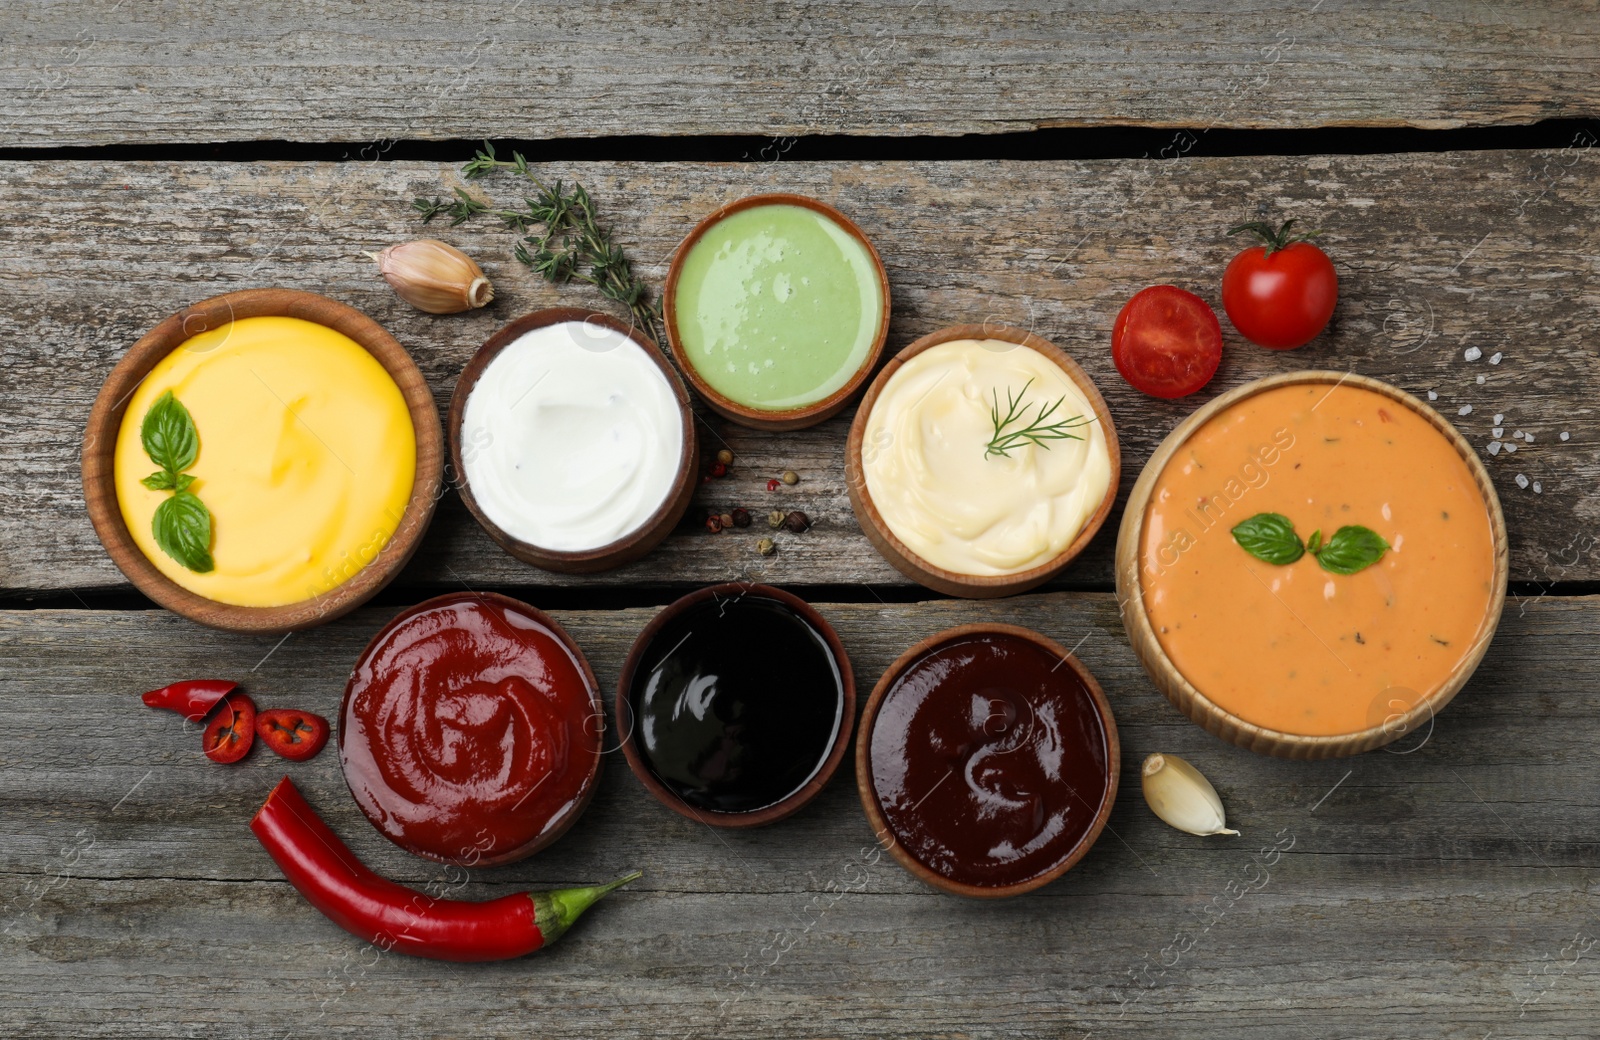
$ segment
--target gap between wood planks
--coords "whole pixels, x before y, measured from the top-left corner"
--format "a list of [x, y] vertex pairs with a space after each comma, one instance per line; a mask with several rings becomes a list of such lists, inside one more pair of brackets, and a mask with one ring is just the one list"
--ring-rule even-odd
[[[939, 136], [812, 135], [795, 137], [752, 134], [731, 135], [574, 137], [538, 140], [498, 139], [493, 142], [498, 152], [543, 156], [556, 149], [564, 161], [729, 162], [802, 161], [1068, 160], [1237, 156], [1348, 155], [1422, 153], [1469, 150], [1558, 149], [1569, 145], [1579, 132], [1600, 133], [1600, 118], [1547, 120], [1529, 124], [1430, 130], [1399, 127], [1332, 127], [1270, 130], [1220, 128], [1066, 127], [1017, 132]], [[475, 140], [400, 140], [384, 138], [365, 142], [309, 143], [265, 140], [188, 144], [129, 144], [51, 148], [0, 148], [0, 161], [77, 161], [348, 162], [401, 161], [464, 162], [482, 142]]]
[[[497, 593], [535, 604], [545, 610], [617, 610], [665, 606], [701, 585], [694, 583], [633, 587], [618, 587], [490, 585], [476, 590]], [[134, 590], [43, 592], [16, 589], [0, 591], [0, 611], [59, 610], [141, 611], [163, 609]], [[929, 589], [911, 585], [885, 586], [778, 583], [811, 603], [903, 605], [952, 599]], [[1545, 597], [1600, 596], [1600, 581], [1552, 582], [1516, 581], [1509, 583], [1505, 609], [1510, 613]], [[460, 590], [458, 586], [418, 586], [386, 587], [364, 605], [379, 608], [405, 608], [432, 596]], [[1034, 589], [1040, 593], [1062, 592], [1084, 595], [1115, 593], [1113, 588], [1094, 585]]]

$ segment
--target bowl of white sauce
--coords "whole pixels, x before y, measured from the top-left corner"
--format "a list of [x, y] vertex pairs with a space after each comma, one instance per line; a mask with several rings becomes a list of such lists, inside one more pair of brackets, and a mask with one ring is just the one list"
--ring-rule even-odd
[[516, 558], [548, 570], [579, 574], [609, 569], [642, 557], [667, 536], [683, 515], [694, 492], [697, 447], [688, 391], [656, 344], [643, 333], [605, 315], [578, 308], [548, 308], [525, 315], [491, 335], [464, 369], [453, 394], [447, 426], [457, 485], [469, 510], [495, 541]]

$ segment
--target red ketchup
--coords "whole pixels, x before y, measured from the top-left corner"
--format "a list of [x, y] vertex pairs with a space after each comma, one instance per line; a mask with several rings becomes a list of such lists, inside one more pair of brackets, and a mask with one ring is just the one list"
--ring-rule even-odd
[[494, 865], [523, 858], [559, 837], [585, 809], [599, 771], [604, 716], [595, 680], [581, 654], [554, 622], [525, 604], [494, 594], [461, 593], [431, 599], [393, 619], [368, 645], [349, 680], [342, 707], [339, 743], [344, 775], [357, 803], [376, 828], [401, 847], [419, 856], [466, 865]]
[[998, 887], [1019, 884], [1046, 873], [1070, 856], [1090, 833], [1111, 788], [1107, 738], [1095, 701], [1073, 670], [1037, 643], [1014, 635], [990, 633], [959, 637], [935, 647], [910, 664], [885, 694], [869, 737], [872, 789], [897, 842], [913, 857], [942, 876], [971, 886]]

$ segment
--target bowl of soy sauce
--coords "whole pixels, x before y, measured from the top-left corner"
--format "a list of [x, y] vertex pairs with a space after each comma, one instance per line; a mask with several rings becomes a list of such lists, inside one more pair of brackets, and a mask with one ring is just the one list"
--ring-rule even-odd
[[682, 815], [714, 826], [740, 828], [769, 824], [793, 814], [815, 797], [833, 776], [849, 745], [855, 717], [855, 690], [849, 659], [834, 630], [816, 610], [791, 593], [756, 583], [726, 583], [692, 592], [661, 611], [638, 636], [621, 672], [615, 709], [623, 752], [633, 773], [660, 802]]

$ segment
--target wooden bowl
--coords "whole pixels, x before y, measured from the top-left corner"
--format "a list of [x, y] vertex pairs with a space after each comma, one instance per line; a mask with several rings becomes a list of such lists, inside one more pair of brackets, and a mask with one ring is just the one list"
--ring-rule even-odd
[[[1189, 415], [1161, 442], [1135, 482], [1121, 522], [1115, 556], [1116, 586], [1123, 622], [1133, 648], [1159, 690], [1196, 724], [1224, 740], [1253, 751], [1290, 759], [1322, 759], [1352, 755], [1380, 747], [1430, 721], [1468, 681], [1491, 641], [1501, 615], [1508, 579], [1508, 536], [1500, 503], [1488, 474], [1474, 450], [1449, 421], [1416, 397], [1379, 380], [1342, 371], [1299, 371], [1260, 379], [1226, 392]], [[1489, 616], [1467, 655], [1436, 693], [1365, 729], [1349, 734], [1318, 736], [1292, 734], [1251, 723], [1213, 703], [1181, 674], [1162, 648], [1145, 607], [1139, 563], [1145, 513], [1155, 484], [1167, 463], [1194, 432], [1214, 416], [1240, 400], [1274, 388], [1302, 384], [1349, 385], [1378, 393], [1421, 416], [1453, 445], [1471, 473], [1488, 512], [1494, 552], [1494, 570]]]
[[[1110, 705], [1095, 677], [1073, 654], [1054, 641], [1032, 630], [1008, 624], [981, 623], [957, 626], [925, 638], [899, 656], [878, 681], [867, 700], [857, 732], [855, 758], [858, 793], [874, 833], [906, 871], [932, 887], [952, 894], [979, 899], [1004, 898], [1030, 892], [1056, 880], [1081, 860], [1102, 833], [1116, 800], [1120, 774], [1120, 740]], [[1029, 640], [1066, 663], [1091, 697], [1101, 722], [1106, 741], [1108, 777], [1107, 791], [1086, 834], [1055, 867], [1033, 878], [1007, 886], [979, 886], [955, 880], [938, 873], [914, 857], [900, 844], [880, 805], [872, 782], [871, 739], [878, 714], [887, 694], [910, 665], [929, 652], [954, 641], [984, 635], [1005, 635]]]
[[[835, 208], [809, 197], [786, 193], [770, 193], [748, 196], [718, 208], [696, 225], [680, 244], [671, 263], [663, 295], [664, 326], [675, 361], [697, 393], [715, 412], [741, 425], [763, 430], [786, 431], [812, 426], [840, 412], [866, 381], [880, 359], [886, 339], [890, 308], [890, 293], [886, 271], [878, 252], [856, 224]], [[711, 387], [696, 370], [681, 341], [677, 325], [677, 288], [686, 256], [695, 243], [715, 224], [737, 212], [765, 205], [794, 205], [820, 213], [840, 226], [865, 247], [875, 267], [882, 297], [882, 310], [875, 339], [858, 371], [844, 386], [818, 402], [787, 410], [756, 409], [732, 400]]]
[[[593, 766], [583, 779], [576, 795], [557, 825], [526, 844], [494, 854], [482, 854], [474, 848], [458, 858], [441, 856], [432, 851], [408, 845], [385, 829], [356, 795], [346, 764], [345, 743], [347, 728], [344, 724], [359, 667], [395, 627], [418, 613], [448, 602], [470, 599], [512, 610], [530, 617], [550, 631], [571, 656], [590, 693], [591, 719], [600, 720], [603, 729], [604, 710], [597, 680], [585, 655], [564, 628], [546, 613], [524, 602], [493, 592], [457, 592], [434, 597], [401, 612], [372, 637], [362, 651], [347, 683], [340, 707], [337, 740], [341, 771], [357, 805], [379, 833], [402, 849], [425, 859], [467, 866], [498, 866], [524, 859], [548, 847], [568, 832], [586, 810], [596, 790], [604, 761], [603, 749], [595, 755]], [[604, 733], [598, 728], [594, 733], [597, 749]]]
[[[949, 595], [970, 598], [995, 598], [1021, 593], [1048, 581], [1072, 562], [1100, 530], [1116, 498], [1120, 476], [1120, 446], [1110, 411], [1094, 383], [1069, 355], [1042, 337], [1015, 327], [987, 323], [958, 325], [933, 332], [908, 345], [883, 367], [866, 393], [853, 420], [846, 447], [846, 471], [848, 495], [858, 522], [869, 541], [901, 573], [924, 586]], [[1103, 430], [1109, 454], [1111, 479], [1102, 501], [1071, 543], [1047, 563], [1010, 575], [968, 575], [947, 570], [921, 558], [893, 533], [873, 502], [867, 486], [861, 457], [866, 429], [873, 408], [884, 387], [905, 362], [933, 346], [964, 339], [1004, 341], [1026, 347], [1046, 356], [1061, 368], [1091, 406]]]
[[[231, 631], [273, 634], [308, 628], [337, 618], [365, 602], [397, 575], [415, 551], [430, 520], [442, 485], [442, 436], [437, 409], [422, 374], [404, 348], [376, 322], [352, 307], [313, 293], [284, 289], [256, 289], [232, 292], [204, 300], [168, 317], [135, 343], [108, 376], [91, 410], [82, 451], [82, 475], [85, 498], [96, 533], [114, 562], [138, 590], [163, 607], [208, 626]], [[380, 362], [400, 390], [408, 407], [417, 442], [414, 486], [399, 526], [375, 559], [350, 578], [318, 597], [274, 607], [248, 607], [220, 603], [189, 591], [162, 574], [138, 548], [124, 523], [115, 487], [113, 457], [128, 399], [156, 364], [190, 338], [238, 319], [265, 316], [293, 317], [319, 324], [348, 336]]]
[[[815, 798], [829, 782], [846, 753], [855, 719], [856, 701], [854, 681], [849, 658], [833, 627], [813, 607], [786, 591], [762, 584], [732, 582], [703, 588], [684, 596], [660, 611], [644, 628], [634, 642], [619, 677], [615, 708], [621, 747], [631, 770], [644, 786], [659, 802], [685, 817], [716, 827], [739, 829], [763, 826], [791, 816]], [[754, 596], [776, 600], [789, 607], [823, 636], [838, 665], [843, 692], [842, 718], [833, 743], [820, 768], [804, 785], [778, 803], [747, 812], [720, 812], [688, 805], [656, 777], [642, 757], [634, 737], [636, 727], [629, 692], [646, 651], [664, 626], [683, 612], [711, 599], [735, 599]]]
[[[518, 318], [494, 333], [470, 360], [456, 383], [448, 411], [449, 448], [455, 484], [472, 515], [496, 543], [515, 558], [549, 571], [578, 574], [604, 571], [641, 558], [667, 537], [685, 513], [695, 490], [698, 450], [694, 417], [686, 388], [655, 342], [638, 330], [607, 315], [582, 308], [560, 307], [539, 310]], [[484, 512], [472, 492], [463, 460], [462, 429], [467, 399], [486, 368], [503, 349], [528, 332], [551, 325], [574, 321], [598, 325], [616, 332], [637, 343], [662, 372], [680, 407], [682, 441], [677, 476], [669, 495], [641, 526], [614, 542], [592, 549], [569, 551], [549, 549], [521, 540], [503, 530]]]

